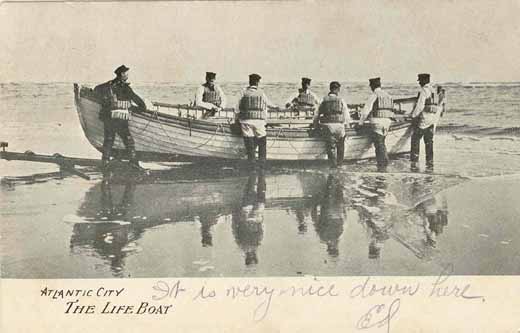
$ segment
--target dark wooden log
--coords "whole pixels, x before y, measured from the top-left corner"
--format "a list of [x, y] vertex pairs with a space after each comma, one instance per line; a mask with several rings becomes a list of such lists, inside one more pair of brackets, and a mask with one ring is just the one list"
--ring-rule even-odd
[[36, 162], [47, 163], [52, 163], [60, 165], [66, 165], [93, 166], [97, 167], [101, 166], [101, 161], [97, 159], [89, 159], [83, 158], [67, 157], [57, 154], [52, 155], [48, 155], [36, 154], [30, 151], [22, 153], [18, 152], [14, 152], [0, 151], [0, 159], [11, 160], [16, 160]]

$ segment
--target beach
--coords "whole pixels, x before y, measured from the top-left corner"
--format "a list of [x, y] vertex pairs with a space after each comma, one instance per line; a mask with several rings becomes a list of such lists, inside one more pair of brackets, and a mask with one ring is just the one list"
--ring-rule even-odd
[[[144, 163], [156, 176], [106, 180], [95, 170], [85, 169], [91, 180], [60, 174], [54, 165], [0, 160], [1, 276], [7, 278], [55, 278], [190, 277], [286, 276], [435, 275], [446, 265], [453, 265], [454, 273], [460, 275], [520, 275], [520, 232], [518, 227], [520, 183], [520, 83], [444, 83], [448, 96], [448, 111], [441, 120], [435, 138], [435, 168], [433, 173], [425, 172], [423, 155], [419, 172], [412, 172], [406, 155], [393, 159], [387, 173], [376, 173], [375, 161], [369, 160], [347, 163], [334, 172], [323, 166], [275, 166], [262, 173], [248, 174], [230, 167], [173, 163]], [[3, 120], [0, 124], [1, 141], [9, 141], [9, 150], [92, 158], [101, 158], [83, 135], [73, 103], [72, 83], [6, 83], [1, 85]], [[136, 83], [134, 89], [147, 100], [186, 104], [192, 100], [197, 83]], [[363, 103], [369, 91], [366, 83], [345, 83], [341, 93], [348, 103]], [[297, 83], [266, 83], [264, 87], [267, 95], [279, 106]], [[395, 97], [416, 95], [417, 85], [390, 83], [387, 90]], [[231, 107], [243, 83], [222, 83]], [[327, 83], [316, 83], [312, 87], [319, 97], [326, 93]]]

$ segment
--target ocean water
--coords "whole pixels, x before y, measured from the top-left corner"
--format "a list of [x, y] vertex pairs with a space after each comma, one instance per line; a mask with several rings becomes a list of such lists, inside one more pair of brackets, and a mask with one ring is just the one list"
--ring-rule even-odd
[[[452, 264], [456, 274], [520, 274], [520, 232], [518, 227], [520, 183], [520, 83], [443, 83], [448, 95], [448, 112], [441, 120], [435, 139], [435, 171], [411, 173], [406, 156], [395, 159], [385, 174], [375, 172], [374, 160], [351, 163], [334, 172], [322, 167], [281, 166], [269, 169], [263, 174], [247, 174], [231, 167], [169, 164], [145, 164], [153, 171], [150, 177], [120, 177], [106, 182], [96, 170], [84, 170], [92, 177], [90, 181], [60, 174], [54, 165], [0, 160], [1, 277], [27, 278], [209, 276], [381, 275], [436, 275], [447, 264]], [[9, 141], [9, 150], [96, 158], [101, 157], [83, 135], [74, 106], [72, 83], [5, 83], [0, 85], [1, 114], [0, 141]], [[134, 90], [147, 100], [174, 103], [187, 103], [193, 100], [197, 84], [165, 83], [134, 83]], [[370, 90], [366, 83], [343, 83], [341, 93], [348, 103], [363, 103]], [[263, 88], [274, 103], [283, 105], [287, 96], [298, 86], [294, 83], [265, 83]], [[394, 97], [409, 97], [417, 94], [416, 84], [387, 84], [386, 88]], [[233, 105], [244, 83], [222, 83], [229, 105]], [[320, 96], [327, 92], [327, 83], [314, 83], [312, 89]]]

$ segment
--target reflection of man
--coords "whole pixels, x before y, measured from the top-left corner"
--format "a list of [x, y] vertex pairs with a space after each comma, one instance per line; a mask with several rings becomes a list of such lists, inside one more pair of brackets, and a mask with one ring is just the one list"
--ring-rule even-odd
[[101, 188], [102, 214], [107, 217], [109, 221], [112, 220], [117, 220], [121, 221], [127, 218], [128, 209], [131, 207], [134, 201], [134, 195], [136, 186], [132, 179], [128, 179], [125, 183], [124, 191], [123, 196], [119, 205], [114, 205], [112, 198], [111, 182], [110, 177], [104, 176], [101, 184]]
[[307, 231], [307, 224], [305, 220], [306, 216], [305, 215], [305, 208], [297, 208], [295, 214], [296, 212], [296, 216], [298, 225], [297, 230], [298, 228], [298, 234], [305, 234]]
[[448, 219], [447, 204], [445, 200], [443, 200], [440, 206], [435, 197], [430, 197], [430, 198], [422, 202], [415, 208], [418, 212], [423, 218], [424, 223], [423, 223], [426, 239], [427, 244], [433, 247], [435, 247], [437, 243], [437, 237], [443, 232], [444, 228], [448, 223]]
[[199, 216], [200, 220], [201, 243], [203, 247], [209, 247], [213, 246], [212, 227], [213, 225], [217, 224], [217, 218], [218, 218], [217, 214], [211, 213], [207, 213]]
[[339, 239], [343, 232], [343, 227], [345, 216], [344, 207], [345, 209], [345, 202], [343, 194], [343, 186], [337, 176], [330, 174], [327, 180], [325, 195], [321, 203], [321, 207], [319, 216], [315, 223], [315, 229], [321, 241], [327, 245], [327, 253], [332, 257], [337, 257], [339, 254], [338, 243], [339, 245]]
[[358, 211], [361, 222], [365, 223], [370, 237], [370, 241], [368, 247], [368, 259], [379, 259], [381, 255], [381, 251], [384, 245], [384, 243], [389, 237], [387, 231], [387, 225], [384, 217], [381, 212], [385, 205], [384, 198], [385, 196], [384, 192], [387, 187], [386, 179], [383, 177], [378, 177], [374, 178], [364, 178], [363, 191], [373, 192], [364, 201], [363, 205], [358, 205]]
[[389, 237], [387, 233], [376, 228], [375, 229], [373, 224], [367, 224], [372, 227], [371, 228], [370, 243], [369, 242], [368, 257], [370, 259], [379, 259], [381, 255], [381, 251], [384, 245], [384, 243]]
[[257, 249], [260, 245], [263, 238], [263, 215], [265, 206], [266, 188], [265, 175], [261, 169], [258, 173], [254, 172], [250, 173], [240, 208], [241, 209], [233, 214], [232, 228], [236, 243], [241, 248], [245, 255], [245, 262], [246, 266], [253, 265], [258, 263]]
[[112, 196], [112, 191], [110, 181], [108, 177], [104, 177], [101, 186], [101, 198], [99, 215], [101, 221], [94, 223], [79, 223], [74, 225], [71, 240], [71, 248], [88, 247], [94, 248], [101, 256], [110, 260], [110, 264], [112, 271], [116, 274], [120, 274], [123, 266], [126, 253], [122, 249], [133, 239], [138, 236], [131, 232], [128, 224], [121, 224], [118, 222], [127, 220], [129, 217], [127, 216], [129, 208], [133, 205], [134, 200], [135, 184], [131, 182], [125, 183], [124, 192], [120, 204], [114, 204]]

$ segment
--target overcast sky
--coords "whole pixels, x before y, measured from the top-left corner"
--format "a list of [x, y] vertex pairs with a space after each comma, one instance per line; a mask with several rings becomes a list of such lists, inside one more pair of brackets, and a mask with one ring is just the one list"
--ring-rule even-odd
[[216, 71], [220, 81], [244, 81], [251, 72], [259, 72], [266, 81], [298, 81], [301, 76], [309, 76], [318, 81], [363, 81], [372, 76], [381, 76], [388, 82], [415, 82], [417, 72], [431, 72], [434, 81], [520, 81], [520, 1], [370, 1], [232, 2], [29, 3], [4, 3], [0, 8], [0, 58], [3, 64], [0, 70], [0, 81], [66, 81], [95, 82], [110, 79], [114, 68], [123, 63], [131, 68], [131, 82], [173, 81], [194, 82], [203, 80], [205, 71]]

